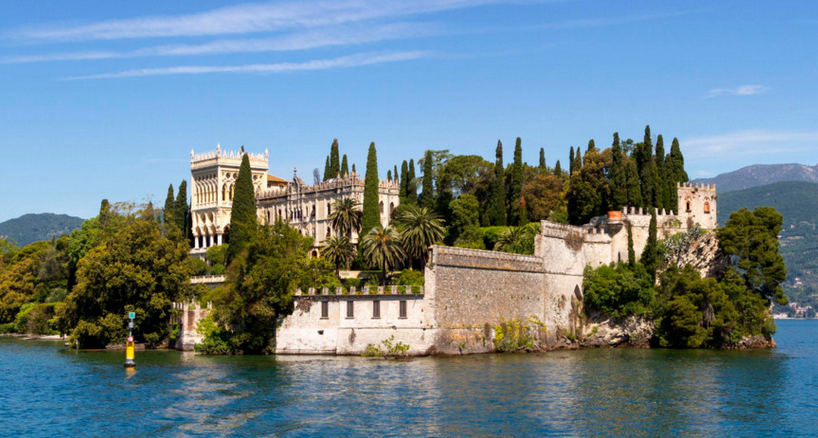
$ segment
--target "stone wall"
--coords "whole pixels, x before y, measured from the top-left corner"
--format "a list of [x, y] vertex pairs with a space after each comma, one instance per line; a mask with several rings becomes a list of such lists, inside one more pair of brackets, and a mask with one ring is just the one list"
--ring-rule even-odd
[[206, 308], [202, 308], [199, 303], [189, 302], [191, 303], [173, 303], [175, 321], [178, 325], [179, 329], [179, 335], [173, 347], [178, 350], [190, 351], [194, 349], [194, 344], [199, 343], [203, 340], [203, 336], [196, 331], [197, 323], [208, 315], [212, 308], [211, 303], [208, 303]]
[[[320, 291], [310, 290], [308, 294], [296, 293], [294, 313], [284, 319], [277, 332], [276, 354], [325, 354], [358, 355], [364, 353], [369, 345], [380, 346], [382, 342], [393, 336], [393, 344], [400, 342], [409, 346], [409, 355], [426, 355], [431, 353], [434, 330], [428, 320], [429, 313], [423, 293], [413, 293], [400, 285], [386, 288], [365, 288], [364, 294], [338, 294], [329, 290]], [[401, 318], [400, 311], [402, 301], [406, 307], [406, 316]], [[352, 315], [347, 314], [351, 303]], [[378, 308], [378, 315], [374, 310], [376, 303]], [[326, 314], [321, 310], [326, 305]]]

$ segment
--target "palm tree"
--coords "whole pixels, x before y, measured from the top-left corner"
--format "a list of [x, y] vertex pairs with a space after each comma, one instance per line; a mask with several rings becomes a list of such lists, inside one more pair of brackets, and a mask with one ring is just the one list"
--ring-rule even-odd
[[333, 205], [333, 212], [328, 216], [332, 227], [339, 231], [339, 235], [348, 237], [351, 240], [352, 231], [359, 232], [362, 224], [362, 213], [359, 202], [355, 199], [351, 198], [344, 198], [336, 201]]
[[401, 243], [401, 239], [400, 235], [394, 228], [388, 227], [384, 228], [378, 225], [369, 232], [362, 240], [363, 254], [369, 264], [378, 267], [382, 270], [382, 285], [386, 286], [386, 270], [395, 268], [402, 260], [405, 256]]
[[523, 254], [533, 254], [534, 248], [534, 243], [536, 236], [540, 231], [540, 227], [538, 223], [530, 223], [524, 226], [514, 227], [510, 227], [501, 232], [495, 244], [494, 251]]
[[428, 248], [432, 245], [442, 241], [445, 234], [445, 230], [443, 224], [443, 220], [435, 213], [426, 207], [421, 207], [414, 205], [407, 205], [400, 213], [395, 221], [398, 226], [401, 230], [402, 241], [407, 254], [413, 259], [419, 259], [421, 272], [423, 272], [428, 256]]
[[355, 257], [356, 253], [356, 249], [350, 242], [349, 238], [345, 236], [341, 236], [339, 237], [331, 237], [327, 238], [321, 248], [321, 256], [335, 265], [336, 271], [336, 276], [339, 276], [339, 268], [342, 263], [348, 268], [350, 264]]

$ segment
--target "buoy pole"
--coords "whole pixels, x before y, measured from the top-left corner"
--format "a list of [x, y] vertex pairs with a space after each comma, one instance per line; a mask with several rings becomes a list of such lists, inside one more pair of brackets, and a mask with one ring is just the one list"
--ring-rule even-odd
[[126, 359], [124, 365], [127, 368], [131, 368], [135, 367], [135, 353], [134, 340], [132, 334], [133, 324], [133, 320], [135, 317], [135, 312], [129, 312], [129, 335], [127, 339], [126, 346]]

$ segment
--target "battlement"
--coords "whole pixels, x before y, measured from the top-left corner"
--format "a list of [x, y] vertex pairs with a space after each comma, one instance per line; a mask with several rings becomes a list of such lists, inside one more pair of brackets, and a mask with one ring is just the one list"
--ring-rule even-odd
[[544, 237], [565, 238], [571, 233], [584, 234], [588, 233], [585, 228], [578, 226], [574, 226], [542, 220], [540, 224], [541, 228], [541, 233]]
[[[239, 151], [227, 150], [222, 150], [219, 143], [216, 149], [217, 150], [198, 154], [195, 154], [192, 149], [190, 156], [192, 167], [200, 167], [196, 165], [208, 164], [212, 161], [220, 162], [220, 159], [225, 159], [229, 162], [236, 161], [240, 165], [243, 153]], [[251, 164], [262, 165], [266, 168], [269, 157], [269, 153], [266, 148], [264, 153], [244, 153], [250, 158]]]
[[391, 285], [389, 286], [378, 286], [374, 287], [368, 286], [364, 286], [359, 290], [354, 286], [347, 288], [341, 287], [331, 288], [325, 287], [318, 289], [313, 287], [308, 289], [306, 295], [300, 287], [295, 292], [295, 296], [313, 297], [334, 296], [356, 296], [364, 298], [367, 296], [390, 295], [411, 295], [423, 298], [424, 290], [423, 286], [399, 285]]
[[677, 189], [692, 189], [699, 190], [716, 192], [716, 184], [709, 184], [695, 183], [687, 182], [681, 183], [683, 182], [677, 182]]
[[438, 265], [459, 267], [508, 271], [542, 272], [542, 259], [537, 256], [506, 253], [494, 251], [449, 247], [433, 245], [432, 263]]

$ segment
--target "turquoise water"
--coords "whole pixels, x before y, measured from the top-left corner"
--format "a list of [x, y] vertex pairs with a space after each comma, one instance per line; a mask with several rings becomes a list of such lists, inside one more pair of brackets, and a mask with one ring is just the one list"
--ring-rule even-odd
[[818, 435], [818, 321], [778, 321], [778, 349], [757, 351], [685, 351], [618, 349], [565, 351], [523, 355], [492, 355], [388, 361], [349, 357], [204, 357], [165, 351], [137, 352], [137, 369], [129, 372], [122, 368], [123, 352], [74, 352], [55, 342], [33, 342], [0, 337], [0, 436], [425, 436], [813, 436]]

